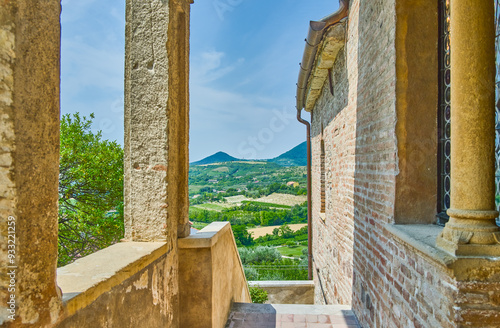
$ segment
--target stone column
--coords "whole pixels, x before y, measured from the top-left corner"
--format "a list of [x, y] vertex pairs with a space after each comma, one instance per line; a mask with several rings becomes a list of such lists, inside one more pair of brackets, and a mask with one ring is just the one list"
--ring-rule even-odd
[[139, 241], [167, 240], [174, 242], [177, 237], [189, 236], [188, 213], [188, 110], [189, 4], [189, 0], [127, 0], [126, 25], [125, 92], [125, 239]]
[[0, 290], [0, 327], [46, 327], [58, 321], [62, 310], [61, 296], [56, 285], [58, 222], [59, 137], [60, 15], [60, 0], [17, 0], [19, 1], [0, 1]]
[[455, 255], [500, 255], [500, 230], [495, 224], [495, 219], [498, 215], [495, 209], [495, 125], [494, 107], [495, 103], [495, 94], [494, 1], [461, 0], [451, 0], [451, 88], [452, 92], [451, 105], [451, 206], [448, 212], [450, 220], [437, 240], [437, 246]]

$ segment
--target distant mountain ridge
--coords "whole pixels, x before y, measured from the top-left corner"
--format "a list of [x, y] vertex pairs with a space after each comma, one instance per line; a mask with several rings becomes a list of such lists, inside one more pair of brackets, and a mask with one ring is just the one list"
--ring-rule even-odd
[[[265, 160], [265, 161], [274, 163], [278, 164], [282, 166], [307, 166], [307, 145], [305, 141], [290, 150], [272, 159]], [[232, 156], [224, 152], [220, 151], [203, 159], [189, 164], [192, 165], [206, 165], [210, 164], [227, 162], [240, 161], [247, 161], [249, 160], [239, 159]]]

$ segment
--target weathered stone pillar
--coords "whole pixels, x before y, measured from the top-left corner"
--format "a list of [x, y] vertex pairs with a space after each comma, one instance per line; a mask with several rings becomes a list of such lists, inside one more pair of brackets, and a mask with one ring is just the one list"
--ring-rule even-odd
[[61, 301], [56, 282], [58, 220], [59, 136], [60, 0], [17, 0], [19, 1], [0, 1], [0, 273], [0, 325], [10, 327], [44, 327], [56, 322], [61, 314]]
[[459, 0], [451, 0], [451, 85], [452, 93], [451, 104], [452, 108], [451, 119], [451, 207], [448, 211], [450, 219], [437, 241], [438, 246], [455, 255], [500, 255], [500, 230], [495, 224], [495, 218], [499, 215], [495, 209], [495, 129], [494, 122], [495, 90], [494, 1]]
[[188, 212], [188, 133], [189, 119], [188, 115], [189, 101], [188, 87], [189, 35], [189, 0], [127, 0], [126, 27], [125, 92], [125, 239], [137, 241], [168, 240], [174, 242], [177, 238], [189, 235]]

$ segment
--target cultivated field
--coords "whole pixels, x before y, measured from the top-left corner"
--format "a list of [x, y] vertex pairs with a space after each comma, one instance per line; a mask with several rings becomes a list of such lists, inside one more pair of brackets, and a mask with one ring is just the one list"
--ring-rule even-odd
[[236, 204], [241, 205], [243, 201], [247, 201], [251, 200], [243, 195], [239, 195], [235, 196], [225, 197], [227, 203], [234, 205]]
[[[272, 235], [272, 233], [275, 228], [279, 228], [281, 226], [267, 226], [265, 227], [264, 227], [249, 229], [248, 230], [249, 233], [252, 233], [253, 238], [257, 238], [265, 235], [268, 234]], [[296, 231], [302, 228], [308, 224], [289, 224], [289, 227], [294, 231]]]
[[194, 205], [193, 207], [201, 209], [206, 210], [218, 211], [219, 212], [226, 208], [225, 204], [221, 203], [204, 203], [206, 204], [202, 204]]
[[300, 196], [287, 194], [274, 193], [270, 195], [256, 199], [254, 200], [258, 202], [269, 203], [284, 205], [292, 206], [301, 204], [307, 201], [307, 196], [305, 195], [298, 195]]
[[277, 247], [277, 249], [280, 253], [283, 256], [297, 258], [301, 258], [299, 257], [304, 254], [301, 252], [305, 249], [307, 249], [307, 246], [299, 246], [291, 247], [283, 246], [281, 247]]

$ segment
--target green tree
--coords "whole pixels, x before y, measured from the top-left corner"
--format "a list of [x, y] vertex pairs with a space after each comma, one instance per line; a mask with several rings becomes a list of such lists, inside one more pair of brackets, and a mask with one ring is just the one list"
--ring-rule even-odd
[[293, 231], [287, 224], [283, 224], [283, 225], [279, 227], [278, 236], [285, 238], [290, 238], [294, 236], [294, 232]]
[[78, 258], [89, 254], [117, 242], [123, 235], [123, 149], [117, 143], [102, 139], [101, 131], [93, 133], [91, 129], [93, 114], [89, 118], [82, 117], [78, 113], [71, 115], [64, 115], [61, 120], [59, 202], [59, 254], [58, 265], [64, 265]]
[[238, 247], [245, 246], [251, 246], [253, 243], [253, 239], [251, 235], [248, 231], [246, 226], [244, 225], [233, 225], [232, 228], [235, 240]]

